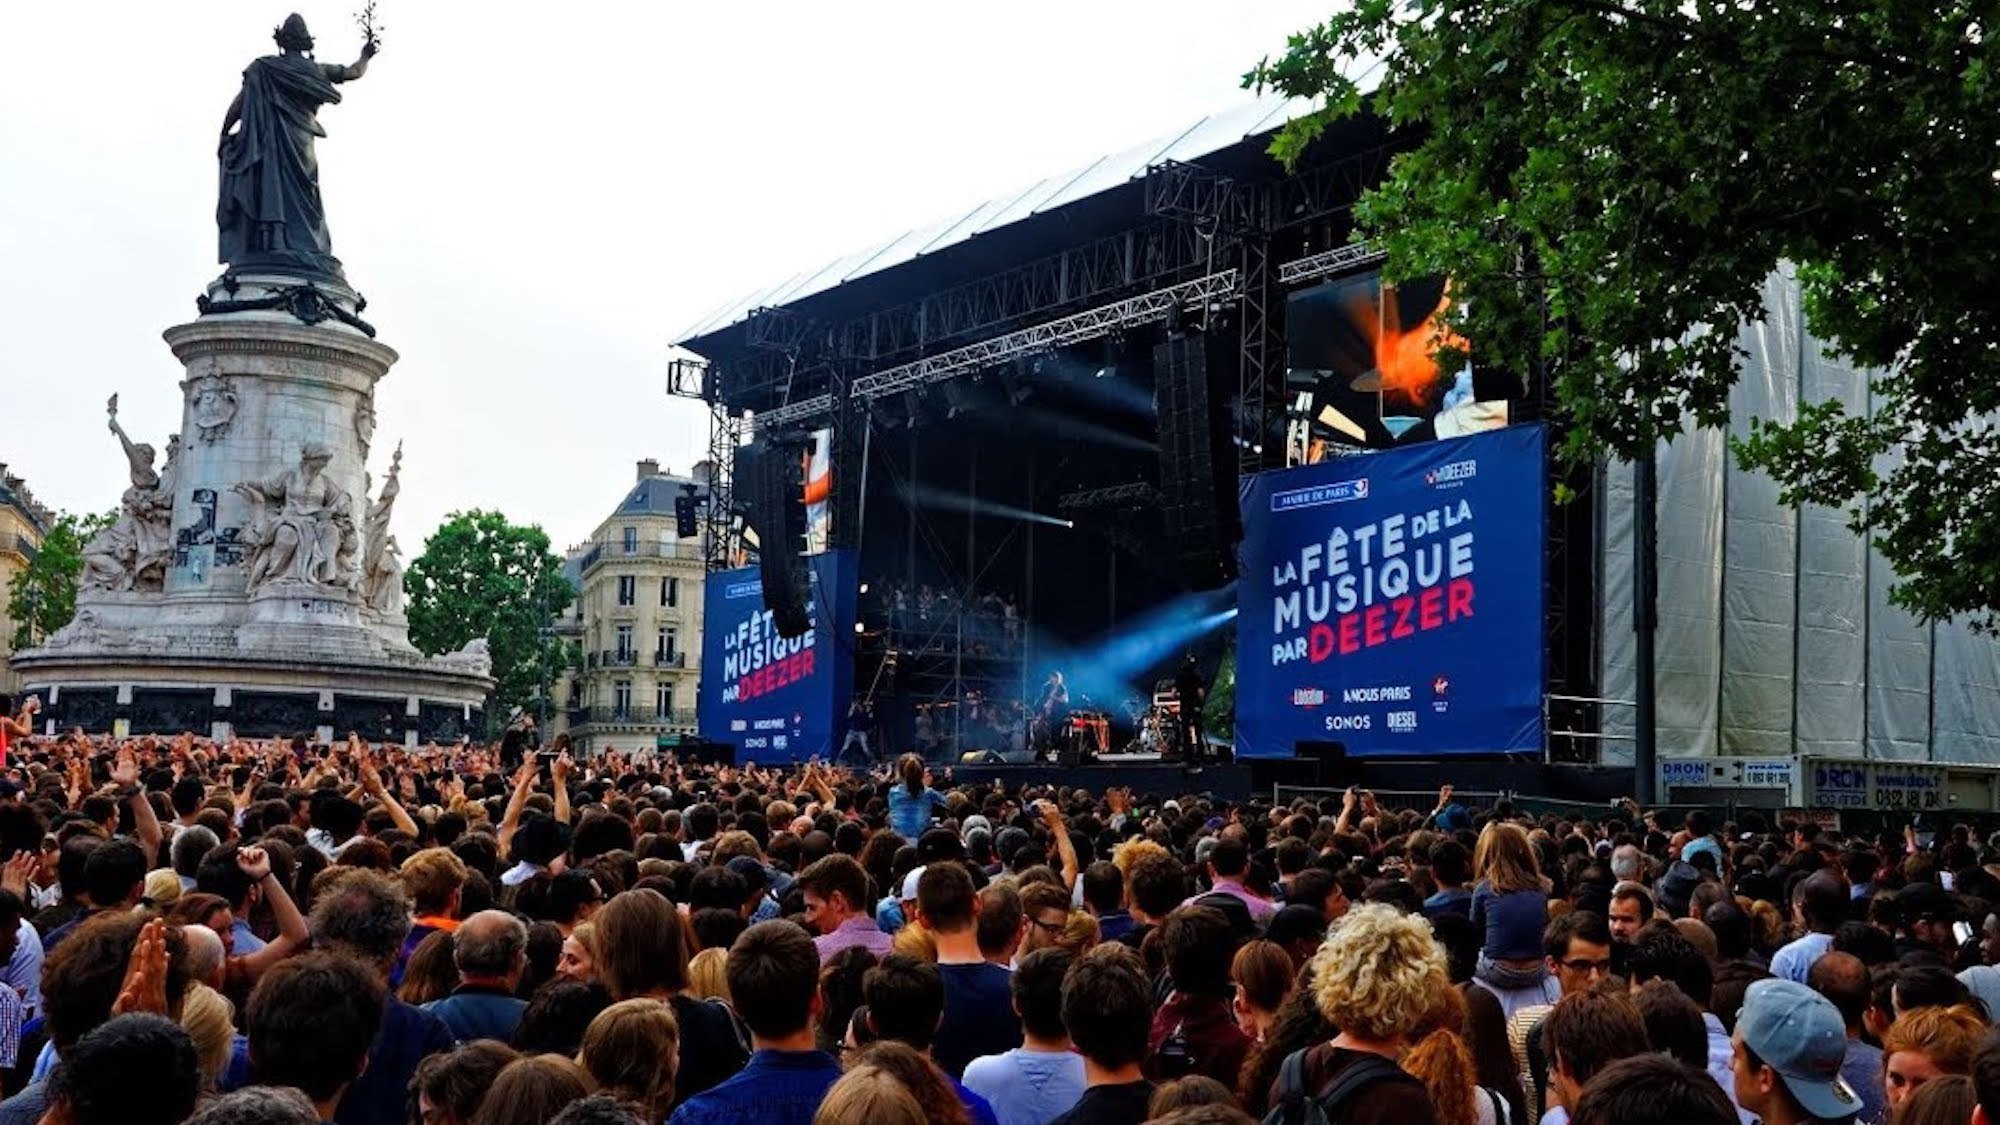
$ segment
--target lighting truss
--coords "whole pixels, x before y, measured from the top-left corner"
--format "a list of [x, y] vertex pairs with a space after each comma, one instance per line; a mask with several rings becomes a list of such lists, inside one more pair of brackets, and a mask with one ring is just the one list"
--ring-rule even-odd
[[1143, 481], [1099, 488], [1079, 490], [1063, 495], [1057, 502], [1058, 511], [1070, 511], [1096, 509], [1138, 508], [1153, 505], [1157, 498], [1157, 491], [1152, 483]]
[[1352, 243], [1280, 264], [1279, 269], [1280, 283], [1289, 285], [1312, 280], [1346, 270], [1379, 262], [1386, 257], [1385, 253], [1369, 243]]
[[1200, 305], [1215, 300], [1235, 299], [1238, 287], [1238, 270], [1230, 269], [1045, 323], [895, 367], [854, 380], [851, 394], [871, 399], [942, 381], [1037, 351], [1066, 346], [1165, 318], [1170, 309]]
[[834, 395], [822, 394], [754, 414], [753, 419], [754, 425], [760, 430], [767, 431], [796, 421], [825, 417], [832, 413], [834, 405]]

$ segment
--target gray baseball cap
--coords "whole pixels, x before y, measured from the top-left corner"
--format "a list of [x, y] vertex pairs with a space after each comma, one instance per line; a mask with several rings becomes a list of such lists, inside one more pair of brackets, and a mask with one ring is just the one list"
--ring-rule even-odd
[[1787, 979], [1767, 979], [1750, 984], [1735, 1027], [1747, 1048], [1778, 1073], [1800, 1107], [1815, 1118], [1834, 1120], [1850, 1117], [1861, 1108], [1861, 1100], [1840, 1076], [1848, 1041], [1844, 1021], [1832, 1003], [1811, 988]]

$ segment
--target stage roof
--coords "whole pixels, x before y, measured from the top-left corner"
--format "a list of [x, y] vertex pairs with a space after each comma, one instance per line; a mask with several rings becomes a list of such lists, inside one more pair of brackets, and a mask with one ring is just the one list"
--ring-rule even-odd
[[1038, 215], [1046, 214], [1142, 179], [1148, 167], [1167, 161], [1194, 162], [1243, 144], [1246, 140], [1273, 132], [1289, 120], [1311, 110], [1309, 102], [1266, 95], [1230, 110], [1210, 115], [1174, 133], [1098, 159], [1083, 166], [988, 201], [964, 213], [917, 228], [725, 304], [676, 336], [679, 345], [706, 355], [704, 339], [745, 321], [754, 309], [785, 306], [943, 250]]

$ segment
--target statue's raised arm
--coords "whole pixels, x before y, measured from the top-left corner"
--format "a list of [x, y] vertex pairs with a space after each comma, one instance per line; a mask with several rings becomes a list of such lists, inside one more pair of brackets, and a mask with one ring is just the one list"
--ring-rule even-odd
[[253, 60], [243, 73], [243, 86], [226, 111], [219, 152], [218, 257], [237, 274], [262, 273], [345, 284], [339, 261], [333, 255], [318, 182], [315, 140], [325, 134], [316, 117], [319, 107], [342, 100], [336, 85], [362, 77], [379, 46], [371, 31], [357, 61], [351, 65], [323, 64], [312, 58], [314, 41], [302, 17], [294, 13], [273, 34], [281, 53]]

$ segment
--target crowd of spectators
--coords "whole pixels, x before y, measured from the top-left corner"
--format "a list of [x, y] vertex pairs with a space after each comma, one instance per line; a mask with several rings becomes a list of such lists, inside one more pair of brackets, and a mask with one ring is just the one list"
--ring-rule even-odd
[[1959, 825], [1934, 837], [1844, 835], [1809, 823], [1660, 821], [1634, 806], [1572, 819], [1464, 807], [1445, 789], [1433, 809], [1384, 809], [1363, 792], [1286, 804], [937, 781], [912, 757], [892, 773], [538, 756], [503, 777], [496, 748], [89, 737], [13, 738], [0, 787], [0, 1125], [304, 1125], [530, 1125], [1139, 1125], [1715, 1125], [1853, 1120], [1863, 1125], [2000, 1123], [2000, 1053], [1989, 1014], [2000, 1010], [2000, 846]]

